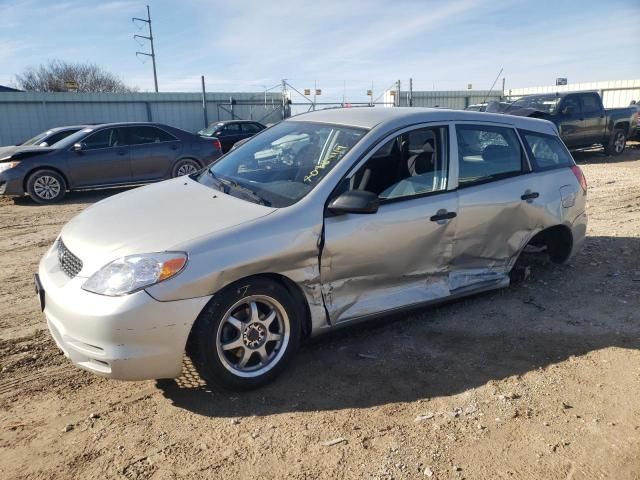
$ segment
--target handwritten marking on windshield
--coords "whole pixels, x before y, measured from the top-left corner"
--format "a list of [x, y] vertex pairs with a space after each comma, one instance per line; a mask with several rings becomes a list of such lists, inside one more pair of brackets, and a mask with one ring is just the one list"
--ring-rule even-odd
[[346, 146], [336, 145], [328, 156], [318, 164], [314, 168], [308, 175], [304, 177], [304, 182], [311, 182], [314, 178], [320, 174], [320, 171], [330, 166], [332, 162], [345, 154], [348, 149]]

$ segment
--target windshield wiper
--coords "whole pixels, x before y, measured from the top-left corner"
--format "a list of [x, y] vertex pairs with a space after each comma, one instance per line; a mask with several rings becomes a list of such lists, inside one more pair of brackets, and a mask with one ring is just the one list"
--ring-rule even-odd
[[211, 169], [207, 169], [207, 173], [214, 181], [217, 185], [217, 188], [221, 191], [226, 194], [228, 193], [228, 185], [224, 183], [221, 179], [216, 176]]
[[267, 206], [272, 206], [271, 202], [268, 201], [262, 197], [256, 192], [246, 187], [231, 179], [226, 178], [224, 179], [218, 179], [224, 183], [228, 186], [230, 186], [239, 191], [246, 196], [253, 198], [257, 203]]

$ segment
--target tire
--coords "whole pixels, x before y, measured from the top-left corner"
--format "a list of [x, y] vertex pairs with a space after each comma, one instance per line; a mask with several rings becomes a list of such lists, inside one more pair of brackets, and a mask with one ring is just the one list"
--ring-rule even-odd
[[41, 204], [51, 204], [59, 202], [66, 194], [66, 182], [62, 175], [53, 170], [45, 169], [41, 169], [31, 174], [28, 178], [26, 184], [26, 190], [35, 202]]
[[172, 178], [183, 176], [192, 174], [198, 171], [202, 168], [199, 162], [193, 159], [184, 159], [177, 161], [172, 170]]
[[616, 156], [621, 154], [624, 152], [626, 145], [626, 133], [624, 129], [618, 128], [614, 130], [614, 131], [608, 143], [605, 147], [605, 152], [607, 155]]
[[211, 385], [217, 385], [230, 390], [248, 390], [260, 387], [274, 380], [281, 372], [299, 347], [304, 307], [296, 302], [284, 286], [274, 281], [258, 277], [252, 277], [229, 286], [215, 295], [198, 317], [190, 334], [187, 352], [200, 376]]

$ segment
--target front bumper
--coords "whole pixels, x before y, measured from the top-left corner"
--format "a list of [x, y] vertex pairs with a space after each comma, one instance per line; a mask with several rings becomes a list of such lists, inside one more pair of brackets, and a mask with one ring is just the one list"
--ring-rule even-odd
[[21, 196], [25, 194], [24, 185], [24, 172], [18, 166], [0, 173], [0, 195], [17, 196]]
[[40, 263], [38, 276], [44, 293], [44, 312], [49, 329], [58, 346], [75, 365], [99, 375], [122, 380], [137, 380], [167, 378], [174, 378], [180, 375], [187, 337], [196, 318], [210, 297], [206, 297], [166, 302], [159, 302], [143, 291], [120, 297], [109, 297], [95, 294], [80, 289], [86, 278], [70, 278], [58, 267], [56, 255], [50, 250]]

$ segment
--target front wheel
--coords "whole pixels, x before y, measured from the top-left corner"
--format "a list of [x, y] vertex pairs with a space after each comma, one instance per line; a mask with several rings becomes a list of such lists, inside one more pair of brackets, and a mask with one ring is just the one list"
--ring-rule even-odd
[[61, 200], [66, 195], [66, 184], [63, 177], [57, 171], [46, 170], [39, 170], [31, 174], [27, 180], [26, 187], [27, 191], [33, 200], [40, 204], [48, 204], [55, 203]]
[[605, 147], [605, 152], [609, 155], [619, 155], [623, 153], [625, 149], [626, 145], [626, 132], [622, 129], [615, 129], [608, 144]]
[[172, 172], [172, 176], [173, 178], [182, 176], [186, 175], [190, 175], [199, 171], [201, 167], [199, 163], [192, 159], [184, 159], [177, 162], [174, 166]]
[[283, 369], [299, 346], [301, 334], [302, 308], [295, 301], [286, 288], [278, 283], [260, 278], [250, 278], [245, 281], [239, 282], [215, 295], [196, 321], [189, 340], [188, 352], [196, 369], [206, 381], [233, 390], [246, 390], [259, 387], [273, 380]]

